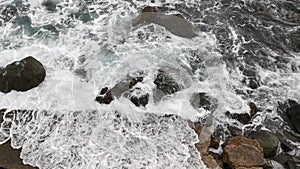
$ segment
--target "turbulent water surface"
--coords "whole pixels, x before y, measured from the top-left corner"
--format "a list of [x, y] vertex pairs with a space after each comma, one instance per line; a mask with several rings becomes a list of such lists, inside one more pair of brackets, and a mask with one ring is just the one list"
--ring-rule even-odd
[[[244, 132], [264, 127], [274, 131], [284, 129], [289, 130], [278, 113], [278, 103], [290, 99], [300, 102], [300, 0], [162, 0], [158, 1], [118, 0], [103, 1], [99, 0], [60, 0], [44, 1], [56, 4], [56, 8], [39, 0], [0, 0], [0, 6], [0, 66], [4, 66], [12, 62], [31, 55], [43, 63], [47, 72], [46, 80], [38, 87], [26, 92], [13, 91], [7, 94], [0, 93], [0, 107], [8, 110], [34, 110], [32, 111], [17, 111], [5, 114], [0, 133], [0, 144], [11, 138], [13, 148], [22, 147], [21, 157], [25, 163], [42, 168], [171, 168], [204, 168], [201, 158], [194, 145], [197, 141], [197, 135], [188, 127], [187, 120], [198, 121], [210, 115], [214, 119], [209, 130], [219, 129], [223, 131], [223, 138], [227, 137], [226, 124], [242, 127]], [[134, 27], [130, 23], [146, 5], [155, 5], [166, 14], [180, 14], [195, 25], [198, 37], [190, 38], [178, 37], [159, 25], [151, 24]], [[150, 94], [149, 104], [145, 107], [137, 107], [124, 97], [115, 100], [109, 105], [101, 105], [94, 101], [101, 88], [105, 86], [112, 87], [129, 74], [134, 76], [138, 72], [144, 72], [145, 76], [144, 82], [137, 85]], [[166, 70], [184, 89], [157, 102], [151, 97], [155, 86], [153, 82], [158, 69]], [[204, 92], [217, 99], [217, 107], [213, 112], [194, 109], [190, 102], [191, 95], [199, 92]], [[226, 112], [235, 113], [246, 113], [250, 111], [248, 102], [254, 102], [260, 109], [250, 124], [242, 126], [239, 122], [225, 116]], [[300, 148], [296, 142], [290, 141], [291, 145]]]

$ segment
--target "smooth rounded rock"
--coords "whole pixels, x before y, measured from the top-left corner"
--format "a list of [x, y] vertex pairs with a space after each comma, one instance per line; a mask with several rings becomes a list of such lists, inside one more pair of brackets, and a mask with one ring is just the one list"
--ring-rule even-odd
[[300, 133], [300, 104], [296, 104], [298, 105], [295, 105], [287, 109], [287, 115], [291, 123], [291, 124], [298, 133]]
[[268, 158], [271, 157], [275, 156], [276, 154], [279, 143], [279, 140], [275, 134], [265, 130], [259, 130], [261, 131], [256, 131], [251, 134], [248, 136], [249, 138], [254, 139], [258, 141], [262, 147], [264, 151], [264, 157]]
[[38, 85], [44, 81], [46, 74], [46, 72], [42, 64], [37, 60], [31, 56], [29, 56], [19, 61], [11, 63], [12, 64], [7, 65], [4, 69], [0, 69], [0, 91], [6, 93], [10, 92], [11, 90], [22, 91], [27, 91], [38, 86]]

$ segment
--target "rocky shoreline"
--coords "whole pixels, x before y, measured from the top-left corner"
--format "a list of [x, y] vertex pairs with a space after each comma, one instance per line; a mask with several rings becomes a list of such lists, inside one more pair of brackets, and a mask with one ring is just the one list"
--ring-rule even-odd
[[[255, 102], [249, 102], [248, 104], [250, 111], [237, 113], [227, 112], [223, 112], [227, 118], [236, 122], [233, 124], [225, 124], [217, 128], [213, 131], [209, 130], [210, 121], [215, 120], [211, 115], [200, 121], [187, 121], [187, 125], [198, 135], [199, 142], [194, 145], [200, 153], [202, 160], [206, 166], [213, 169], [300, 169], [300, 163], [299, 150], [292, 143], [300, 143], [300, 104], [293, 100], [278, 100], [278, 108], [277, 112], [282, 119], [279, 124], [281, 128], [274, 130], [267, 125], [248, 129], [246, 128], [258, 114], [261, 108], [257, 106]], [[146, 72], [137, 72], [137, 76], [128, 75], [122, 79], [113, 86], [98, 86], [100, 90], [94, 100], [100, 104], [111, 104], [113, 101], [123, 97], [131, 101], [133, 106], [144, 108], [149, 104], [149, 100], [153, 98], [153, 103], [157, 103], [164, 99], [170, 97], [183, 89], [182, 85], [178, 83], [171, 73], [161, 68], [156, 70], [153, 83], [155, 87], [152, 93], [140, 87], [145, 81]], [[46, 71], [42, 63], [30, 56], [18, 61], [11, 63], [0, 69], [0, 91], [6, 94], [12, 91], [24, 92], [37, 87], [42, 84], [46, 76]], [[137, 26], [149, 24], [157, 24], [174, 34], [181, 37], [190, 38], [197, 36], [197, 32], [192, 24], [179, 14], [169, 15], [162, 13], [155, 7], [147, 7], [142, 10], [140, 15], [134, 19], [132, 25]], [[21, 150], [12, 149], [9, 140], [0, 146], [0, 169], [30, 169], [34, 167], [22, 164], [20, 157]], [[218, 98], [215, 98], [204, 92], [197, 92], [192, 94], [190, 99], [190, 103], [195, 110], [203, 109], [210, 112], [214, 112], [218, 106]], [[240, 71], [245, 75], [244, 84], [252, 91], [258, 89], [261, 84], [252, 71], [243, 67], [239, 67]], [[0, 120], [1, 128], [7, 130], [4, 126], [9, 126], [12, 124], [5, 121], [6, 116], [15, 111], [22, 112], [35, 111], [37, 110], [8, 110], [4, 107], [0, 107]], [[7, 6], [3, 12], [8, 16], [3, 20], [8, 21], [19, 14], [15, 6]], [[24, 29], [32, 29], [29, 16], [17, 16], [16, 23], [23, 25]], [[42, 4], [49, 11], [54, 12], [59, 1], [46, 0]], [[93, 18], [88, 15], [73, 13], [74, 17], [86, 22]], [[185, 27], [184, 31], [181, 27]]]
[[[275, 133], [266, 129], [261, 129], [255, 130], [250, 133], [243, 133], [240, 128], [230, 127], [219, 131], [216, 129], [212, 134], [207, 128], [210, 123], [194, 122], [188, 122], [189, 126], [197, 133], [199, 141], [195, 146], [198, 150], [205, 165], [212, 169], [267, 169], [278, 168], [299, 169], [300, 165], [300, 158], [293, 154], [295, 148], [287, 141], [292, 139], [293, 141], [300, 142], [299, 118], [300, 110], [300, 104], [290, 100], [282, 104], [279, 111], [289, 126], [292, 130], [279, 133]], [[20, 61], [9, 64], [6, 68], [0, 70], [9, 72], [1, 75], [0, 86], [2, 86], [2, 92], [7, 93], [12, 90], [23, 91], [29, 90], [39, 85], [44, 80], [46, 73], [41, 63], [32, 57], [28, 57]], [[94, 99], [100, 104], [109, 104], [114, 100], [123, 97], [127, 98], [136, 106], [147, 106], [150, 94], [138, 87], [140, 83], [144, 83], [145, 73], [138, 73], [136, 77], [128, 76], [111, 88], [107, 87], [102, 87], [98, 96]], [[154, 82], [156, 86], [153, 93], [154, 102], [158, 102], [165, 97], [168, 97], [183, 89], [167, 71], [158, 68]], [[7, 154], [0, 153], [0, 167], [7, 169], [20, 168], [21, 164], [20, 159], [15, 156], [19, 156], [20, 150], [14, 150], [10, 148], [8, 141], [0, 147]], [[196, 109], [202, 108], [208, 111], [213, 112], [218, 104], [218, 100], [209, 96], [205, 93], [194, 93], [190, 100], [191, 105]], [[227, 116], [239, 122], [244, 125], [251, 123], [251, 120], [255, 115], [258, 110], [255, 103], [249, 103], [250, 112], [245, 114], [231, 114], [227, 111]], [[0, 120], [2, 127], [6, 124], [2, 119], [4, 119], [4, 114], [9, 115], [6, 109], [2, 109], [0, 115]], [[229, 131], [225, 139], [220, 131]], [[211, 117], [206, 117], [206, 122], [214, 119]], [[9, 112], [19, 111], [20, 112], [30, 110], [13, 110]], [[31, 168], [26, 165], [22, 168]], [[13, 83], [8, 80], [13, 79]], [[11, 77], [19, 77], [17, 78], [9, 78]], [[10, 161], [9, 159], [15, 159]]]

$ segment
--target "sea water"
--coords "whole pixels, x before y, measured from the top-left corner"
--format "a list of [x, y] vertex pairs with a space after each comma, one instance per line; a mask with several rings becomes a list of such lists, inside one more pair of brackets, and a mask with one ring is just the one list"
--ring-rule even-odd
[[[43, 64], [47, 73], [45, 81], [37, 87], [25, 92], [0, 93], [0, 108], [7, 109], [0, 133], [0, 144], [10, 139], [14, 148], [22, 148], [21, 157], [25, 163], [45, 169], [52, 168], [70, 169], [77, 168], [205, 168], [200, 156], [194, 145], [198, 141], [197, 136], [188, 125], [187, 121], [198, 121], [209, 116], [214, 119], [209, 129], [213, 132], [217, 127], [233, 124], [243, 128], [267, 127], [266, 119], [281, 119], [277, 111], [278, 102], [290, 99], [300, 101], [300, 75], [299, 32], [300, 26], [299, 17], [300, 3], [296, 0], [279, 0], [271, 1], [249, 0], [237, 1], [225, 0], [209, 1], [195, 0], [183, 1], [179, 0], [143, 1], [133, 0], [87, 1], [59, 0], [51, 2], [58, 3], [54, 11], [47, 10], [40, 0], [16, 0], [12, 1], [2, 0], [0, 4], [2, 9], [11, 4], [17, 7], [19, 16], [12, 16], [8, 21], [2, 20], [0, 30], [0, 67], [28, 56], [33, 56]], [[189, 39], [174, 35], [162, 27], [154, 24], [132, 27], [131, 22], [146, 5], [159, 6], [165, 14], [180, 13], [197, 28], [197, 37]], [[137, 107], [124, 97], [114, 100], [110, 105], [101, 105], [94, 100], [101, 88], [105, 86], [112, 87], [128, 75], [133, 75], [139, 72], [145, 72], [144, 82], [138, 84], [141, 89], [150, 93], [149, 103], [144, 107]], [[166, 70], [184, 89], [157, 102], [152, 99], [155, 75], [158, 69]], [[190, 102], [191, 96], [202, 91], [218, 100], [216, 110], [212, 112], [203, 109], [195, 110]], [[243, 126], [236, 121], [227, 117], [224, 113], [246, 113], [250, 111], [248, 102], [255, 102], [260, 109], [250, 125]], [[246, 81], [253, 78], [259, 83], [259, 88], [254, 90], [249, 88]], [[16, 112], [8, 114], [9, 110], [29, 110]]]

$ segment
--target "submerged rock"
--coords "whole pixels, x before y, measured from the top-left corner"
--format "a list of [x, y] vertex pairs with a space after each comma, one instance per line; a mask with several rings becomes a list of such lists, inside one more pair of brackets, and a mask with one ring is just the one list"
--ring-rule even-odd
[[164, 71], [159, 69], [157, 73], [156, 77], [154, 81], [154, 83], [156, 86], [156, 88], [154, 92], [154, 99], [155, 101], [159, 101], [166, 95], [170, 95], [175, 93], [182, 89], [182, 87], [176, 82], [174, 78], [170, 76], [167, 72]]
[[234, 137], [228, 141], [225, 145], [223, 153], [223, 160], [225, 164], [233, 168], [239, 168], [263, 167], [267, 164], [265, 159], [263, 157], [263, 150], [258, 141], [240, 136], [236, 136], [238, 137]]
[[269, 158], [275, 156], [276, 154], [279, 143], [279, 139], [277, 138], [276, 134], [270, 132], [265, 130], [258, 130], [260, 131], [256, 131], [249, 135], [248, 138], [254, 139], [258, 141], [262, 147], [264, 151], [264, 157]]
[[26, 91], [38, 86], [38, 85], [44, 81], [46, 74], [46, 72], [42, 64], [37, 60], [31, 56], [30, 56], [18, 61], [14, 62], [8, 65], [4, 68], [0, 69], [0, 91], [6, 93], [10, 92], [11, 90], [22, 91]]
[[291, 124], [298, 133], [300, 133], [300, 122], [299, 124], [300, 120], [300, 104], [296, 104], [298, 105], [295, 105], [287, 109], [287, 116], [289, 119]]
[[31, 36], [38, 32], [38, 28], [32, 26], [32, 22], [30, 17], [28, 16], [19, 16], [21, 15], [17, 16], [15, 20], [14, 21], [14, 27], [19, 27], [19, 30], [18, 28], [17, 33], [23, 33], [27, 35], [27, 36]]
[[149, 24], [153, 23], [164, 27], [165, 29], [178, 36], [188, 38], [192, 38], [197, 36], [196, 30], [193, 24], [191, 23], [187, 20], [181, 17], [179, 17], [175, 15], [167, 15], [157, 11], [159, 10], [155, 7], [148, 6], [143, 9], [141, 14], [131, 22], [133, 26]]
[[191, 98], [190, 100], [191, 104], [195, 109], [204, 108], [206, 110], [210, 110], [208, 111], [214, 112], [218, 105], [216, 104], [218, 104], [218, 100], [216, 98], [212, 98], [212, 97], [203, 92], [199, 92], [201, 93], [194, 93]]
[[45, 0], [42, 2], [42, 6], [44, 6], [47, 10], [52, 12], [56, 11], [56, 7], [58, 3], [59, 4], [60, 1], [58, 0]]

